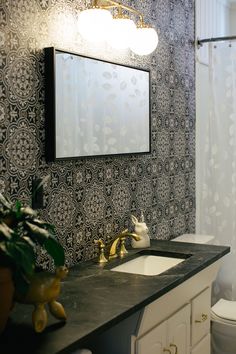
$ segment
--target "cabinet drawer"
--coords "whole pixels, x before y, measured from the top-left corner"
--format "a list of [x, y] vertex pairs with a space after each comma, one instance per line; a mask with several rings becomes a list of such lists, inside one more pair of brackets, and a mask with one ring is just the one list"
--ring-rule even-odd
[[209, 334], [205, 337], [192, 349], [191, 354], [210, 354], [210, 334]]
[[210, 319], [211, 297], [211, 290], [210, 288], [206, 288], [205, 290], [192, 300], [192, 342], [191, 342], [193, 347], [196, 344], [205, 336], [210, 332]]

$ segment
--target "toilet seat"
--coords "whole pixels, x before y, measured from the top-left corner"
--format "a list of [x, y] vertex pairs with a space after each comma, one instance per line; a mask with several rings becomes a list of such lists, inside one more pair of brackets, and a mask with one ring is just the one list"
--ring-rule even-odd
[[231, 301], [223, 299], [220, 299], [211, 309], [211, 319], [214, 321], [221, 323], [227, 324], [232, 326], [236, 326], [236, 301]]
[[212, 312], [211, 313], [211, 321], [214, 322], [225, 325], [232, 327], [236, 327], [236, 323], [235, 321], [227, 320], [217, 316]]

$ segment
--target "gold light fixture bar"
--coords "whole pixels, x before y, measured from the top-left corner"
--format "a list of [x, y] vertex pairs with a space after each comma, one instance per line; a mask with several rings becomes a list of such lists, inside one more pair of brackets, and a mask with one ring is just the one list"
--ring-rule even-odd
[[[125, 5], [122, 4], [116, 1], [110, 0], [93, 0], [93, 4], [92, 7], [105, 9], [109, 9], [114, 8], [123, 9], [136, 14], [139, 17], [141, 26], [145, 24], [144, 23], [143, 16], [141, 12], [129, 6]], [[104, 2], [111, 4], [109, 5], [105, 5]]]

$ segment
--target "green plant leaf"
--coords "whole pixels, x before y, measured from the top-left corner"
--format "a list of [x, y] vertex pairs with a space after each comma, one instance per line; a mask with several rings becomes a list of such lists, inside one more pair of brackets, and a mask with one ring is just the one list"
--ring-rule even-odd
[[26, 207], [21, 207], [20, 209], [21, 213], [25, 216], [23, 217], [33, 217], [33, 218], [37, 216], [37, 212], [30, 207], [28, 206]]
[[49, 231], [49, 232], [54, 234], [55, 233], [55, 229], [54, 225], [48, 223], [42, 220], [40, 220], [36, 218], [32, 219], [34, 220], [30, 220], [30, 223], [34, 224]]
[[63, 266], [65, 263], [65, 256], [63, 247], [52, 237], [49, 237], [45, 242], [44, 246], [50, 256], [53, 258], [55, 266]]
[[10, 242], [6, 242], [6, 248], [8, 256], [11, 258], [17, 269], [20, 269], [24, 274], [25, 272], [26, 276], [33, 274], [35, 263], [35, 256], [33, 248], [29, 245], [23, 241], [18, 241], [14, 243]]
[[29, 238], [31, 237], [25, 236], [24, 236], [21, 238], [33, 248], [35, 247], [35, 243]]
[[50, 233], [51, 234], [54, 236], [55, 236], [55, 226], [51, 224], [46, 224], [46, 226], [48, 230]]
[[5, 242], [3, 243], [4, 242], [0, 242], [0, 251], [1, 251], [5, 254], [7, 252]]
[[30, 284], [29, 280], [28, 280], [20, 270], [21, 269], [16, 269], [13, 274], [14, 283], [15, 287], [15, 293], [20, 295], [24, 295], [26, 294]]
[[44, 226], [49, 225], [51, 224], [47, 224], [45, 221], [35, 218], [32, 220], [31, 221], [31, 222], [39, 226]]
[[10, 201], [6, 200], [8, 199], [6, 198], [1, 194], [3, 193], [0, 193], [0, 201], [3, 206], [8, 209], [11, 209], [12, 206]]
[[26, 228], [29, 232], [28, 235], [31, 239], [32, 241], [41, 244], [39, 245], [44, 245], [44, 244], [46, 240], [50, 235], [49, 231], [30, 222], [27, 221], [25, 222]]
[[18, 199], [15, 204], [15, 211], [16, 217], [18, 220], [21, 219], [22, 214], [21, 211], [21, 203]]
[[10, 229], [3, 221], [0, 225], [0, 236], [4, 236], [6, 239], [10, 240], [12, 237], [12, 233], [13, 233], [12, 229]]
[[38, 219], [37, 212], [27, 205], [23, 207], [21, 202], [17, 200], [14, 204], [9, 201], [0, 193], [0, 244], [1, 262], [5, 261], [13, 270], [15, 286], [20, 289], [20, 292], [25, 292], [28, 286], [28, 278], [35, 272], [35, 245], [41, 245], [53, 259], [56, 267], [65, 265], [65, 256], [63, 247], [58, 243], [55, 237], [55, 230], [54, 226], [42, 220]]

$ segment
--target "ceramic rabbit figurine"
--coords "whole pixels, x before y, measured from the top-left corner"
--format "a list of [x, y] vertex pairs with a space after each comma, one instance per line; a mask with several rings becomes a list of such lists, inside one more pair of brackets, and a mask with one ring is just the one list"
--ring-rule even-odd
[[133, 248], [145, 248], [150, 247], [150, 239], [148, 233], [148, 228], [145, 222], [144, 221], [144, 217], [142, 213], [141, 216], [140, 223], [138, 220], [135, 216], [131, 215], [131, 219], [133, 224], [134, 224], [134, 233], [141, 237], [141, 240], [137, 241], [136, 242], [133, 238], [131, 241], [131, 244]]

